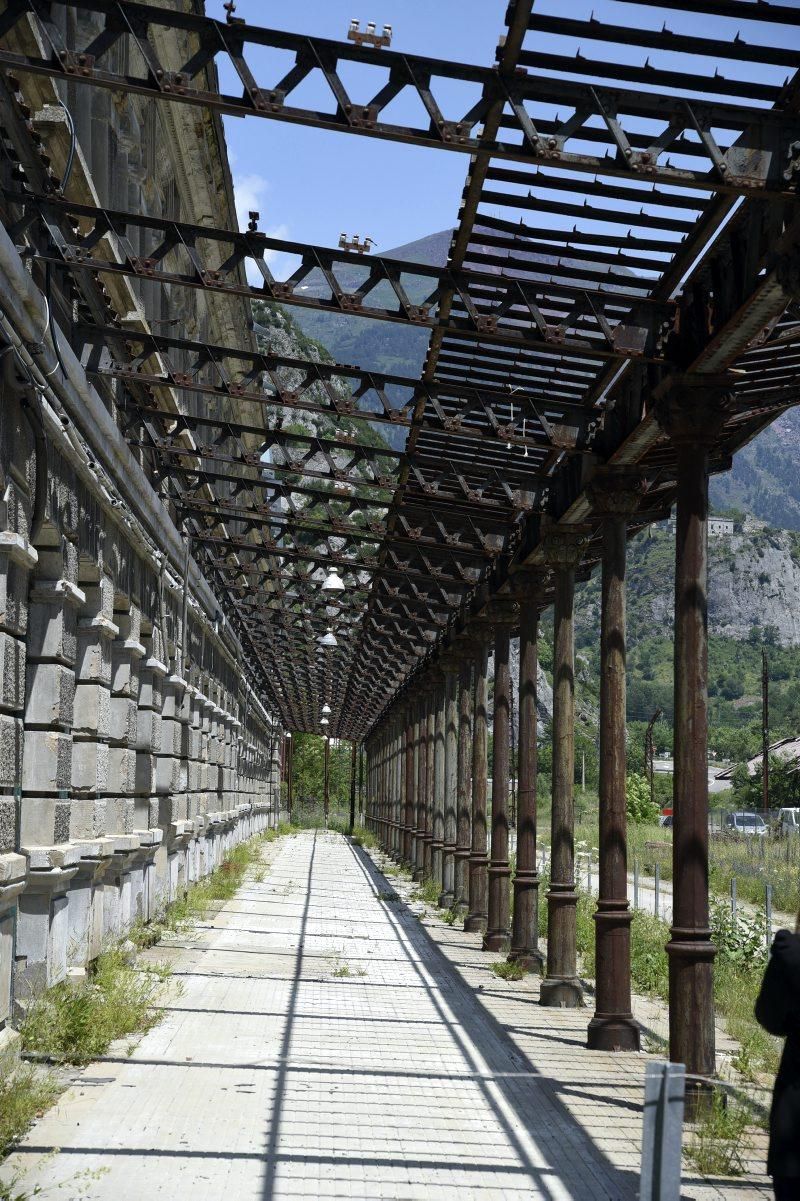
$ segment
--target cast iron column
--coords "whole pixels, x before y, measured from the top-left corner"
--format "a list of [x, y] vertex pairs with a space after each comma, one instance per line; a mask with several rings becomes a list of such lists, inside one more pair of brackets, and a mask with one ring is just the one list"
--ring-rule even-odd
[[460, 661], [458, 705], [457, 813], [457, 830], [455, 860], [454, 908], [462, 920], [469, 912], [469, 863], [471, 843], [472, 694], [472, 661], [466, 654], [462, 654]]
[[434, 774], [432, 865], [431, 877], [441, 891], [443, 882], [444, 815], [445, 799], [445, 717], [446, 699], [444, 674], [437, 671], [437, 684], [435, 718]]
[[[657, 411], [659, 423], [669, 433], [676, 452], [678, 480], [676, 534], [674, 680], [673, 923], [667, 950], [669, 960], [670, 1059], [685, 1064], [688, 1073], [709, 1077], [716, 1071], [713, 990], [713, 961], [716, 953], [709, 926], [708, 873], [708, 757], [707, 745], [708, 705], [707, 556], [709, 447], [722, 426], [730, 377], [682, 377], [663, 382]], [[693, 1115], [708, 1096], [698, 1082], [692, 1082], [687, 1089], [687, 1111]]]
[[596, 980], [595, 1013], [589, 1025], [587, 1047], [607, 1051], [640, 1050], [639, 1028], [631, 1012], [630, 961], [630, 927], [632, 918], [627, 893], [626, 718], [626, 552], [628, 516], [635, 511], [638, 498], [633, 482], [609, 476], [593, 484], [591, 491], [596, 510], [604, 514], [601, 591], [600, 688], [599, 866], [599, 895], [595, 914]]
[[469, 864], [469, 912], [464, 922], [465, 931], [482, 933], [486, 931], [488, 898], [487, 811], [487, 768], [488, 764], [487, 699], [488, 649], [483, 627], [478, 629], [478, 648], [475, 663], [472, 756], [472, 837]]
[[327, 830], [329, 811], [329, 770], [330, 740], [326, 734], [324, 741], [324, 819], [325, 827]]
[[450, 909], [454, 901], [454, 876], [457, 830], [457, 771], [458, 741], [458, 700], [457, 693], [458, 671], [457, 663], [451, 653], [444, 659], [445, 683], [445, 759], [444, 782], [444, 843], [442, 853], [442, 890], [438, 900], [439, 907]]
[[507, 952], [510, 945], [510, 881], [508, 809], [510, 733], [510, 689], [509, 666], [510, 635], [514, 622], [515, 605], [513, 601], [497, 601], [493, 603], [492, 617], [495, 627], [494, 656], [494, 700], [491, 834], [491, 847], [488, 871], [488, 907], [487, 928], [483, 941], [483, 950]]
[[426, 700], [426, 746], [425, 835], [423, 855], [423, 879], [433, 878], [433, 832], [435, 801], [435, 764], [436, 742], [436, 717], [437, 709], [435, 680], [432, 676], [428, 682]]
[[540, 1003], [547, 1006], [576, 1007], [583, 1003], [582, 987], [577, 975], [576, 924], [577, 895], [574, 878], [574, 623], [573, 616], [575, 569], [580, 557], [580, 545], [573, 535], [554, 531], [548, 537], [547, 560], [555, 573], [552, 753], [551, 881], [548, 896], [548, 930], [547, 975], [541, 984]]
[[288, 731], [286, 738], [287, 762], [287, 804], [290, 824], [293, 818], [293, 735]]
[[350, 797], [349, 832], [352, 836], [355, 824], [356, 786], [356, 771], [357, 745], [354, 739], [351, 744]]
[[427, 710], [424, 692], [420, 692], [417, 709], [418, 748], [417, 765], [417, 794], [416, 798], [417, 826], [413, 879], [418, 882], [422, 880], [424, 873], [425, 842], [427, 833], [426, 811], [427, 767]]
[[536, 591], [541, 582], [539, 573], [525, 572], [519, 582], [523, 588], [520, 610], [519, 694], [518, 797], [516, 868], [513, 883], [513, 913], [510, 958], [529, 972], [543, 973], [544, 960], [538, 945], [537, 798], [537, 706], [538, 628], [540, 601]]
[[416, 780], [414, 769], [414, 707], [412, 702], [406, 710], [404, 722], [404, 792], [403, 841], [402, 862], [407, 867], [411, 867], [413, 862], [414, 838], [414, 795]]

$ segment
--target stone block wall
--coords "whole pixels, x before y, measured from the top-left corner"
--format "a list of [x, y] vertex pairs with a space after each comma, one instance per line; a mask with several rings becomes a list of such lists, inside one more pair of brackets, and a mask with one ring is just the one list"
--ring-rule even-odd
[[[186, 605], [174, 510], [147, 450], [126, 445], [121, 429], [131, 427], [126, 400], [117, 385], [89, 381], [79, 366], [80, 342], [71, 338], [76, 299], [55, 274], [48, 303], [6, 239], [0, 279], [0, 1058], [19, 1015], [35, 991], [82, 972], [108, 941], [123, 934], [132, 921], [149, 919], [191, 882], [214, 869], [228, 848], [278, 819], [280, 730], [254, 693], [243, 648], [218, 618], [216, 599], [193, 561]], [[221, 226], [237, 225], [221, 119], [208, 113], [26, 75], [17, 95], [0, 102], [20, 168], [33, 187], [49, 187], [75, 154], [67, 192], [71, 199]], [[95, 302], [139, 329], [177, 319], [188, 335], [222, 344], [246, 341], [250, 308], [242, 297], [218, 297], [110, 276], [96, 289]], [[49, 343], [54, 324], [59, 324], [60, 358], [34, 380], [29, 350]], [[197, 408], [202, 398], [164, 387], [157, 398], [165, 409]], [[184, 34], [165, 34], [165, 62], [179, 64], [188, 54]], [[95, 28], [97, 15], [54, 13], [68, 38], [73, 19]], [[32, 33], [19, 28], [19, 50], [36, 51]], [[9, 154], [0, 163], [0, 184], [11, 185]], [[72, 144], [62, 100], [73, 118], [77, 144]], [[0, 197], [0, 219], [5, 227], [12, 221]], [[77, 388], [83, 409], [69, 408]]]
[[24, 413], [25, 395], [7, 383], [0, 412], [0, 482], [3, 486], [5, 528], [0, 530], [0, 1038], [37, 991], [84, 970], [92, 958], [135, 921], [147, 921], [219, 863], [226, 849], [277, 821], [280, 732], [250, 689], [231, 647], [192, 596], [182, 629], [182, 583], [134, 544], [126, 524], [116, 522], [52, 442], [48, 450], [48, 485], [43, 510], [34, 523], [35, 453]]

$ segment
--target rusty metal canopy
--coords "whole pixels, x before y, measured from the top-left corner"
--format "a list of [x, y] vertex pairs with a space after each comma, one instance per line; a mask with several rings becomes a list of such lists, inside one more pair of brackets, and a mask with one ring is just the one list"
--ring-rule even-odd
[[[267, 698], [289, 729], [317, 731], [322, 703], [332, 703], [331, 734], [360, 740], [443, 641], [461, 633], [521, 564], [538, 562], [543, 529], [555, 521], [584, 531], [586, 568], [598, 558], [598, 522], [585, 487], [599, 464], [635, 472], [647, 483], [631, 530], [666, 514], [673, 500], [674, 451], [653, 415], [652, 393], [671, 374], [736, 374], [713, 458], [717, 468], [779, 413], [800, 400], [800, 116], [800, 16], [795, 6], [742, 0], [638, 0], [638, 20], [586, 20], [535, 12], [532, 0], [511, 0], [494, 66], [476, 67], [295, 35], [122, 0], [76, 4], [10, 0], [0, 18], [3, 134], [22, 167], [2, 200], [5, 223], [39, 272], [52, 271], [77, 315], [67, 333], [164, 495], [245, 642]], [[71, 202], [38, 152], [23, 102], [26, 72], [231, 113], [438, 148], [470, 157], [458, 224], [445, 269], [272, 238], [256, 229], [227, 230]], [[230, 346], [210, 345], [178, 327], [152, 329], [115, 312], [102, 281], [126, 275], [163, 290], [201, 289], [208, 300], [233, 295], [430, 329], [428, 357], [420, 380], [253, 350], [252, 337]], [[427, 115], [417, 128], [392, 124], [385, 111], [403, 93], [415, 94]], [[191, 51], [179, 70], [165, 68], [158, 53], [163, 30], [181, 30]], [[59, 15], [74, 8], [97, 16], [84, 44], [65, 44]], [[330, 90], [331, 108], [314, 112], [294, 104], [294, 92], [314, 75]], [[274, 79], [258, 80], [248, 63], [266, 46], [285, 64]], [[328, 417], [329, 435], [298, 433], [288, 419], [297, 412]], [[242, 93], [222, 94], [213, 68], [221, 55], [234, 65]], [[469, 109], [450, 112], [441, 96], [454, 79], [473, 91]], [[292, 255], [299, 265], [287, 281], [275, 280], [268, 263], [275, 249]], [[342, 80], [347, 64], [359, 63], [363, 92], [353, 97]], [[395, 452], [380, 433], [391, 424], [408, 430], [404, 449]], [[335, 565], [347, 588], [330, 594], [320, 584]], [[338, 645], [324, 650], [319, 640], [331, 627]]]

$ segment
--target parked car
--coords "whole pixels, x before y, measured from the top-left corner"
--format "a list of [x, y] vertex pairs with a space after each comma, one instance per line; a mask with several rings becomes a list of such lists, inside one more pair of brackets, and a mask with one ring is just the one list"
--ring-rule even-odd
[[767, 836], [769, 828], [761, 815], [752, 812], [739, 812], [728, 814], [726, 821], [727, 832], [747, 836]]
[[777, 821], [777, 828], [780, 835], [796, 834], [800, 833], [800, 808], [796, 807], [787, 807], [779, 810]]

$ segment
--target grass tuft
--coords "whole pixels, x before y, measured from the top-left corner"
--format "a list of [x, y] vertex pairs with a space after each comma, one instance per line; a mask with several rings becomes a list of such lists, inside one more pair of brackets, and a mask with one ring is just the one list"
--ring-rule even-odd
[[715, 1092], [708, 1111], [696, 1126], [684, 1150], [685, 1158], [704, 1176], [740, 1176], [746, 1171], [745, 1158], [752, 1146], [746, 1131], [752, 1120], [750, 1110], [732, 1102], [726, 1105], [724, 1097]]
[[35, 1118], [54, 1102], [60, 1090], [53, 1076], [31, 1065], [20, 1065], [0, 1082], [0, 1159], [7, 1154], [13, 1142], [25, 1132]]
[[92, 964], [90, 974], [84, 982], [65, 981], [34, 998], [20, 1027], [24, 1050], [42, 1055], [59, 1062], [84, 1064], [105, 1054], [113, 1041], [126, 1036], [145, 1033], [161, 1019], [159, 1007], [170, 970], [166, 965], [132, 966], [127, 955], [119, 946], [102, 953]]
[[525, 970], [521, 963], [517, 963], [515, 959], [498, 959], [496, 963], [490, 963], [489, 966], [497, 977], [498, 975], [501, 980], [523, 980], [525, 977]]

